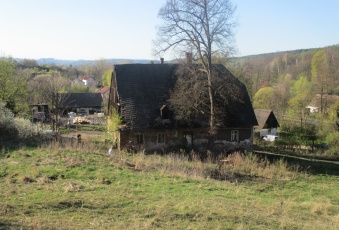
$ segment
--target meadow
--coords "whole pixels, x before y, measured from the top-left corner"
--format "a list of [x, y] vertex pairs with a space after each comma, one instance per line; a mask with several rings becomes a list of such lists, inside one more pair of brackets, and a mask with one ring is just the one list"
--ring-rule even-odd
[[163, 155], [138, 153], [134, 154], [116, 151], [109, 156], [104, 142], [92, 142], [85, 145], [68, 145], [48, 144], [38, 147], [20, 146], [14, 149], [2, 148], [0, 156], [0, 229], [339, 229], [339, 181], [336, 175], [313, 173], [282, 160], [270, 161], [250, 153], [246, 154], [236, 153], [228, 157], [228, 161], [216, 164], [212, 159], [202, 163], [194, 154], [174, 153]]

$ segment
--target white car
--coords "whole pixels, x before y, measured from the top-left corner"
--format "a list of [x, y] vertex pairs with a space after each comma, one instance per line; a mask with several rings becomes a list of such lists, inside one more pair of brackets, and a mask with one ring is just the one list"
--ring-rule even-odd
[[271, 141], [272, 142], [278, 139], [280, 137], [276, 135], [265, 135], [263, 138], [263, 140], [267, 141]]

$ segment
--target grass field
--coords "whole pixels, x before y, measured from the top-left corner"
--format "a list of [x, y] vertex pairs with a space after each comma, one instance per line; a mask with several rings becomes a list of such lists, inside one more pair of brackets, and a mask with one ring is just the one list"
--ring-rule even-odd
[[0, 158], [0, 229], [339, 229], [339, 176], [315, 174], [299, 171], [297, 166], [291, 167], [281, 160], [270, 163], [253, 155], [245, 156], [237, 154], [230, 158], [230, 164], [218, 165], [207, 162], [203, 163], [197, 160], [188, 160], [188, 156], [171, 154], [167, 156], [119, 153], [115, 152], [114, 156], [108, 155], [105, 147], [90, 144], [85, 146], [61, 147], [49, 145], [38, 148], [21, 147], [15, 150], [3, 149]]

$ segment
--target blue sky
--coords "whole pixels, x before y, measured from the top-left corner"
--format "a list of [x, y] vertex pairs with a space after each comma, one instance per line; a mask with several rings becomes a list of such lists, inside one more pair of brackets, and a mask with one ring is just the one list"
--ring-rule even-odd
[[[69, 59], [73, 60], [82, 59], [120, 58], [139, 59], [159, 59], [152, 55], [152, 41], [156, 36], [156, 27], [161, 21], [157, 18], [158, 10], [167, 0], [30, 0], [0, 0], [0, 56], [8, 56], [33, 59], [46, 58]], [[237, 6], [236, 16], [238, 20], [235, 39], [238, 52], [238, 56], [308, 48], [313, 48], [339, 44], [339, 0], [234, 0], [231, 2]], [[165, 59], [171, 59], [171, 56], [165, 55]]]

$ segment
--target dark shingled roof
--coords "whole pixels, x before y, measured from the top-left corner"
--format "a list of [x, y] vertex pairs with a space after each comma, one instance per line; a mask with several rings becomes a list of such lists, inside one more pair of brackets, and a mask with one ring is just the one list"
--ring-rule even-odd
[[90, 107], [101, 107], [103, 99], [102, 98], [101, 93], [70, 93], [65, 102], [65, 105], [67, 105], [67, 107], [75, 107], [79, 108], [79, 107], [83, 108]]
[[[126, 64], [124, 65], [115, 65], [115, 79], [117, 90], [119, 100], [121, 115], [126, 123], [125, 129], [138, 129], [157, 128], [156, 120], [160, 114], [160, 109], [163, 105], [167, 105], [170, 92], [174, 85], [176, 80], [175, 72], [178, 67], [178, 64]], [[227, 121], [223, 124], [228, 127], [252, 127], [258, 124], [245, 86], [237, 79], [222, 65], [218, 66], [226, 74], [226, 78], [229, 84], [235, 84], [239, 90], [240, 100], [234, 99], [227, 109], [228, 114]]]
[[254, 111], [259, 125], [254, 127], [258, 129], [269, 128], [275, 128], [279, 127], [279, 124], [272, 110], [262, 109], [256, 109]]
[[166, 103], [173, 80], [173, 75], [177, 66], [173, 65], [145, 64], [128, 64], [124, 65], [115, 65], [115, 71], [116, 81], [121, 108], [121, 115], [127, 123], [127, 127], [134, 129], [140, 129], [149, 128], [157, 117], [159, 116], [160, 108]]

